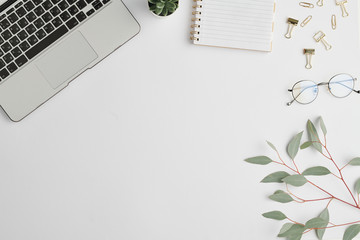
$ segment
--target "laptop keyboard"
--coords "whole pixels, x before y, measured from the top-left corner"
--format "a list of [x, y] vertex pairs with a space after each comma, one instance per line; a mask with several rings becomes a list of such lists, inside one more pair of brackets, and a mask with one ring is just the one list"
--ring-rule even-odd
[[4, 14], [0, 14], [0, 82], [6, 79], [49, 46], [93, 14], [107, 4], [111, 0], [26, 0], [18, 3]]

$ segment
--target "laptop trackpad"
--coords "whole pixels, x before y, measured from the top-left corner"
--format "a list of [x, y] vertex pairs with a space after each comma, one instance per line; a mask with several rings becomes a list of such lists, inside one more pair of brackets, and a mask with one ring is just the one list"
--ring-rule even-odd
[[52, 87], [55, 89], [65, 82], [69, 80], [76, 74], [80, 72], [81, 70], [98, 57], [98, 56], [83, 36], [78, 30], [62, 42], [51, 50], [38, 60], [36, 62], [37, 67]]

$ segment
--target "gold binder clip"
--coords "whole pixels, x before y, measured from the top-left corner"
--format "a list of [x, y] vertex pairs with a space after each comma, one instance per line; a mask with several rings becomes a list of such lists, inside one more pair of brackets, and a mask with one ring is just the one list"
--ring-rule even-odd
[[292, 18], [288, 18], [287, 22], [288, 24], [288, 30], [286, 34], [285, 35], [286, 38], [290, 39], [292, 36], [292, 32], [294, 28], [294, 27], [298, 25], [298, 20]]
[[325, 37], [326, 36], [324, 32], [320, 31], [313, 36], [315, 37], [313, 37], [316, 42], [322, 42], [326, 49], [327, 50], [329, 50], [333, 47], [324, 39]]
[[303, 7], [310, 8], [314, 8], [314, 5], [312, 3], [304, 2], [300, 2], [299, 5]]
[[332, 29], [335, 30], [337, 26], [336, 15], [333, 14], [331, 20]]
[[318, 0], [317, 5], [320, 7], [324, 6], [323, 5], [323, 1], [325, 0]]
[[306, 26], [310, 21], [312, 19], [312, 15], [310, 15], [300, 24], [302, 28], [303, 27]]
[[346, 9], [345, 7], [345, 3], [347, 3], [347, 0], [334, 0], [336, 1], [336, 5], [340, 6], [342, 11], [342, 16], [345, 17], [349, 16], [349, 14]]
[[304, 49], [304, 53], [306, 57], [306, 66], [304, 66], [308, 69], [311, 69], [312, 67], [311, 62], [313, 54], [314, 56], [315, 54], [315, 49]]

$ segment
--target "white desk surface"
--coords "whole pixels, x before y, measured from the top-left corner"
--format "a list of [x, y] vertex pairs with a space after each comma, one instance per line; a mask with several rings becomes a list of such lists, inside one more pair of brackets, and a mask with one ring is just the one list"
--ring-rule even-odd
[[[264, 140], [271, 140], [286, 157], [285, 147], [294, 134], [304, 130], [307, 119], [315, 120], [322, 115], [329, 130], [328, 139], [331, 150], [341, 165], [352, 158], [360, 155], [360, 96], [354, 93], [345, 99], [335, 99], [323, 87], [316, 102], [306, 106], [295, 104], [288, 108], [285, 103], [292, 99], [287, 89], [300, 79], [311, 79], [319, 82], [328, 80], [337, 73], [345, 72], [360, 78], [360, 47], [357, 2], [352, 0], [347, 4], [350, 15], [347, 19], [340, 16], [340, 8], [326, 0], [323, 8], [306, 9], [299, 6], [297, 1], [277, 0], [273, 53], [266, 53], [196, 46], [190, 43], [189, 36], [192, 1], [183, 1], [175, 15], [161, 20], [148, 11], [146, 0], [124, 0], [142, 27], [140, 34], [91, 70], [82, 75], [67, 88], [20, 123], [12, 123], [2, 112], [0, 120], [0, 239], [13, 240], [186, 240], [249, 240], [275, 239], [282, 223], [262, 218], [261, 213], [279, 209], [302, 222], [316, 216], [323, 207], [324, 202], [315, 206], [294, 204], [281, 205], [267, 199], [268, 195], [283, 186], [259, 184], [260, 180], [267, 174], [282, 169], [275, 166], [259, 167], [245, 163], [243, 159], [257, 155], [275, 156]], [[297, 27], [291, 40], [285, 39], [287, 17], [303, 19], [311, 13], [313, 21], [305, 28]], [[316, 165], [325, 160], [311, 150], [299, 153], [299, 165]], [[327, 33], [327, 40], [335, 47], [328, 52], [311, 38], [318, 29]], [[312, 70], [305, 70], [305, 58], [301, 50], [306, 47], [316, 48]], [[348, 216], [360, 218], [353, 210], [349, 216], [339, 210], [332, 220], [339, 223]], [[327, 231], [326, 239], [340, 239], [343, 230]], [[338, 17], [338, 30], [331, 30], [330, 18], [334, 12]], [[359, 175], [350, 171], [346, 175], [352, 184]], [[312, 233], [303, 239], [316, 239]]]

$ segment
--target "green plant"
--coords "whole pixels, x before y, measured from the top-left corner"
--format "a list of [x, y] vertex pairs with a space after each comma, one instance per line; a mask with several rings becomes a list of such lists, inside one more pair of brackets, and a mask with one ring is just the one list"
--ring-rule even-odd
[[166, 16], [170, 15], [175, 12], [178, 7], [179, 0], [148, 0], [149, 9], [155, 14], [159, 16]]
[[[343, 236], [343, 240], [350, 240], [357, 236], [360, 232], [360, 220], [356, 221], [339, 224], [335, 224], [330, 221], [329, 207], [332, 201], [337, 201], [342, 204], [353, 207], [353, 209], [360, 210], [360, 179], [356, 180], [354, 190], [351, 190], [344, 177], [344, 169], [348, 166], [360, 166], [360, 158], [354, 158], [342, 167], [338, 165], [332, 156], [328, 148], [326, 139], [327, 131], [323, 120], [320, 116], [319, 124], [323, 134], [322, 141], [319, 136], [318, 132], [313, 123], [309, 120], [307, 123], [308, 140], [300, 146], [303, 132], [296, 135], [290, 142], [287, 147], [287, 152], [290, 158], [290, 161], [283, 160], [275, 146], [271, 143], [267, 142], [270, 147], [274, 150], [278, 159], [276, 161], [266, 156], [259, 156], [245, 159], [246, 162], [261, 165], [266, 165], [272, 163], [286, 168], [288, 171], [280, 171], [272, 173], [265, 177], [261, 182], [264, 183], [283, 183], [286, 189], [275, 191], [269, 198], [274, 201], [282, 203], [294, 202], [301, 203], [309, 203], [326, 201], [325, 208], [319, 215], [312, 218], [305, 223], [301, 223], [287, 216], [280, 211], [273, 211], [262, 214], [266, 218], [277, 220], [287, 220], [288, 222], [283, 225], [277, 237], [282, 237], [288, 240], [300, 240], [307, 232], [315, 231], [317, 238], [322, 240], [326, 229], [347, 226]], [[299, 151], [310, 147], [313, 148], [329, 161], [333, 166], [335, 173], [323, 166], [316, 166], [300, 171], [295, 159]], [[351, 198], [351, 201], [345, 200], [334, 194], [310, 180], [314, 176], [324, 176], [332, 174], [344, 187]], [[306, 199], [295, 194], [290, 190], [290, 186], [295, 187], [300, 187], [306, 184], [311, 185], [327, 197], [322, 198], [312, 199]]]

